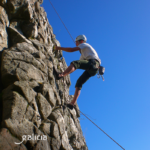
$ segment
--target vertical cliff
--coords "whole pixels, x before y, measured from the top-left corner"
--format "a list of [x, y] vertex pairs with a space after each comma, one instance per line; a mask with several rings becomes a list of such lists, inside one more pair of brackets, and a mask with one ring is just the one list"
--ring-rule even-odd
[[69, 94], [70, 80], [69, 76], [65, 77], [64, 80], [57, 81], [55, 78], [55, 70], [60, 71], [64, 71], [67, 67], [65, 60], [61, 52], [53, 52], [52, 48], [54, 44], [61, 45], [56, 39], [51, 26], [48, 21], [46, 13], [40, 5], [43, 0], [0, 0], [0, 55], [1, 60], [0, 65], [1, 69], [0, 74], [1, 78], [0, 85], [0, 150], [88, 150], [81, 129], [79, 119], [80, 115], [78, 105], [76, 109], [70, 110], [71, 109], [60, 107], [67, 101], [71, 101], [72, 97]]

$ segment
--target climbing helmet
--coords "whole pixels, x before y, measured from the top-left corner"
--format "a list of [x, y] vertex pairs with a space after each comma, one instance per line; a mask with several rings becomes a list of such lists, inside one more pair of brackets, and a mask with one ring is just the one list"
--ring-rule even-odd
[[84, 35], [80, 35], [76, 37], [75, 41], [77, 41], [82, 40], [86, 42], [87, 40], [86, 36]]

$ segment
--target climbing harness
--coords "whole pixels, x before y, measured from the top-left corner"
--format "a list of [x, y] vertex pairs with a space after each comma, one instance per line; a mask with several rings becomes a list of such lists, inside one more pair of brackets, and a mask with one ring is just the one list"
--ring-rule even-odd
[[[98, 128], [106, 135], [113, 141], [121, 148], [124, 150], [126, 150], [124, 148], [111, 137], [103, 130], [96, 124], [83, 113], [79, 110], [82, 115], [83, 115], [90, 121]], [[56, 13], [63, 24], [70, 36], [74, 43], [75, 43], [75, 42], [69, 31], [62, 20], [58, 13], [53, 5], [50, 0], [49, 1]], [[104, 78], [103, 75], [105, 71], [105, 68], [102, 66], [100, 66], [98, 72], [98, 77], [99, 79], [101, 75], [102, 78], [104, 82]], [[66, 105], [59, 105], [64, 108], [62, 109], [64, 109], [68, 106]], [[68, 96], [66, 101], [70, 100], [69, 99], [69, 98]], [[55, 46], [54, 45], [53, 50], [55, 50]], [[66, 87], [65, 88], [66, 90]], [[66, 95], [66, 92], [65, 93]]]

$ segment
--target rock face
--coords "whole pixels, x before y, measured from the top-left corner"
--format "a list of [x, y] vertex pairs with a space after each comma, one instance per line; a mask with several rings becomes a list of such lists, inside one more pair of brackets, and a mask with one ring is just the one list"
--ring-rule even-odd
[[48, 21], [46, 13], [40, 5], [43, 2], [39, 0], [0, 0], [0, 51], [1, 61], [0, 66], [1, 70], [0, 75], [1, 79], [0, 90], [0, 150], [88, 150], [81, 129], [79, 119], [80, 115], [78, 106], [76, 104], [76, 109], [71, 110], [62, 106], [64, 102], [71, 101], [72, 97], [69, 95], [70, 77], [68, 76], [61, 80], [57, 81], [55, 78], [55, 71], [64, 71], [67, 67], [61, 51], [53, 52], [52, 50], [53, 44], [61, 45], [56, 39], [51, 26]]

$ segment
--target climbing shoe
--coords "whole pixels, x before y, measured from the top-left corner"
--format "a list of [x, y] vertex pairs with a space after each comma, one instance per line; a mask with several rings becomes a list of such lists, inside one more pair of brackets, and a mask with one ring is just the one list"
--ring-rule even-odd
[[74, 107], [74, 106], [70, 104], [66, 104], [66, 106], [72, 110]]
[[72, 109], [76, 107], [76, 106], [68, 103], [64, 103], [64, 105], [68, 107], [68, 108], [72, 110]]

